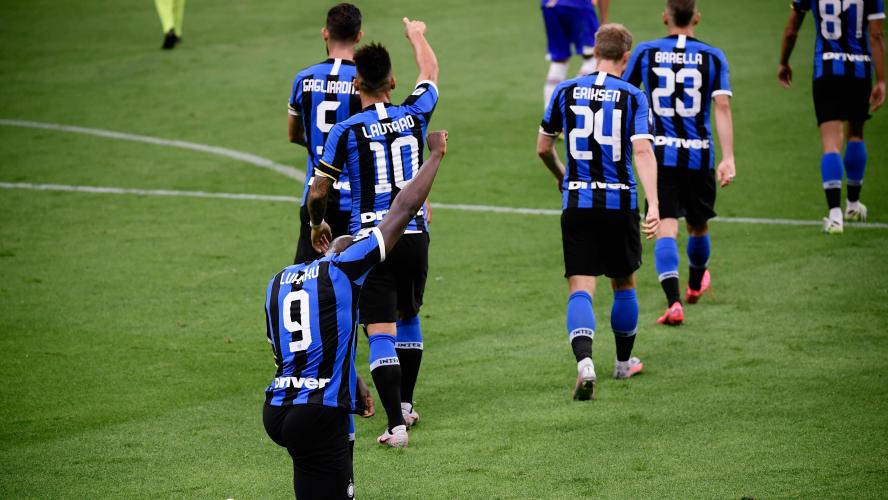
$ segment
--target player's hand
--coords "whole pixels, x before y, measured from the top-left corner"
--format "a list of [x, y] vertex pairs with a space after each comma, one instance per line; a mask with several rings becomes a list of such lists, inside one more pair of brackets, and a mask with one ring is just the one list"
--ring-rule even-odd
[[402, 19], [405, 29], [405, 35], [409, 40], [414, 36], [425, 36], [426, 26], [424, 22], [415, 20], [411, 20], [406, 17]]
[[736, 171], [734, 161], [733, 159], [723, 159], [717, 168], [717, 176], [720, 187], [724, 188], [732, 183], [736, 176]]
[[444, 156], [447, 150], [448, 132], [444, 129], [439, 131], [435, 131], [428, 133], [426, 140], [430, 151], [433, 153], [437, 152]]
[[886, 84], [884, 80], [880, 82], [876, 83], [873, 87], [870, 98], [870, 113], [872, 113], [879, 109], [885, 102], [886, 92]]
[[364, 418], [371, 418], [375, 413], [375, 408], [374, 401], [366, 384], [359, 375], [357, 378], [357, 395], [359, 403], [363, 406], [361, 416]]
[[660, 219], [658, 205], [649, 204], [645, 220], [642, 226], [642, 232], [646, 235], [646, 239], [650, 240], [650, 239], [654, 238], [657, 233], [660, 223]]
[[326, 252], [332, 240], [332, 233], [329, 225], [324, 221], [317, 227], [312, 227], [311, 234], [312, 247], [318, 252], [322, 254]]
[[429, 199], [427, 199], [424, 205], [425, 211], [426, 223], [427, 225], [431, 225], [432, 219], [432, 207]]
[[777, 76], [779, 83], [785, 88], [789, 88], [792, 83], [792, 67], [788, 64], [780, 64], [778, 68], [778, 72]]

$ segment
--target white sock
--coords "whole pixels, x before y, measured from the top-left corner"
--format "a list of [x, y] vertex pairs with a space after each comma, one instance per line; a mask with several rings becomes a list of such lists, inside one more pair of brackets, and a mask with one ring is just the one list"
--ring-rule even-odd
[[577, 76], [585, 76], [591, 74], [597, 70], [597, 61], [594, 57], [590, 57], [592, 58], [585, 59], [579, 71]]
[[838, 208], [834, 208], [830, 209], [829, 214], [829, 218], [835, 221], [841, 222], [843, 219], [842, 211], [841, 208], [837, 207]]
[[593, 370], [595, 368], [594, 367], [592, 359], [587, 357], [581, 360], [577, 363], [578, 371], [582, 371], [582, 369], [588, 366], [593, 366]]
[[551, 62], [544, 89], [544, 107], [548, 107], [553, 93], [558, 84], [564, 81], [566, 78], [568, 70], [568, 63], [564, 62]]

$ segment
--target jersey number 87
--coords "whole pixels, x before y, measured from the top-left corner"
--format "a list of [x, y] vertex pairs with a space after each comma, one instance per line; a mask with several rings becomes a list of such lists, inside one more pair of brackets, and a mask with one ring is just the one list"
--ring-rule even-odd
[[842, 27], [841, 14], [854, 6], [856, 14], [856, 38], [862, 38], [863, 34], [863, 19], [864, 9], [863, 0], [819, 0], [819, 9], [821, 20], [821, 32], [823, 37], [828, 40], [839, 40], [842, 36]]

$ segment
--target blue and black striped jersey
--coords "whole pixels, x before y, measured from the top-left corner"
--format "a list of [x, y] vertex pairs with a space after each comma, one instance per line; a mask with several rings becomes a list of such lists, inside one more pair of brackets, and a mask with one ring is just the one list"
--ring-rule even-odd
[[814, 70], [814, 80], [832, 76], [865, 79], [870, 79], [872, 70], [868, 31], [868, 21], [886, 18], [883, 0], [793, 0], [792, 6], [797, 12], [804, 13], [812, 9], [816, 26], [816, 36]]
[[658, 166], [681, 167], [695, 170], [715, 168], [715, 160], [710, 117], [712, 98], [718, 95], [732, 96], [728, 64], [724, 53], [719, 49], [685, 35], [674, 35], [640, 44], [634, 50], [624, 76], [629, 83], [643, 88], [649, 99], [655, 120], [656, 137], [654, 143]]
[[[305, 206], [308, 191], [311, 184], [315, 165], [323, 153], [323, 147], [330, 131], [334, 125], [360, 111], [361, 107], [360, 97], [353, 87], [356, 74], [355, 64], [347, 60], [331, 58], [325, 61], [302, 70], [295, 77], [289, 101], [288, 112], [301, 119], [305, 130], [308, 154], [306, 165], [306, 177], [301, 204]], [[337, 210], [350, 212], [350, 199], [347, 180], [344, 176], [337, 180], [331, 193], [331, 203]]]
[[[423, 163], [426, 130], [438, 100], [438, 91], [434, 82], [424, 81], [417, 84], [414, 91], [400, 106], [380, 103], [369, 106], [360, 113], [334, 126], [328, 137], [323, 156], [316, 166], [316, 175], [323, 175], [334, 180], [347, 173], [351, 191], [352, 209], [350, 232], [355, 233], [364, 228], [375, 227], [389, 210], [392, 202], [402, 187], [414, 177]], [[421, 209], [407, 227], [405, 233], [426, 231], [425, 212]]]
[[556, 88], [541, 123], [540, 133], [556, 137], [562, 130], [566, 137], [566, 169], [563, 185], [563, 208], [601, 208], [621, 210], [637, 210], [636, 180], [632, 168], [633, 140], [653, 140], [647, 99], [642, 91], [619, 78], [603, 72], [598, 73], [563, 82]]
[[275, 377], [266, 390], [266, 403], [275, 406], [318, 404], [353, 411], [355, 407], [356, 373], [354, 367], [356, 340], [356, 322], [358, 301], [361, 288], [367, 275], [376, 264], [385, 260], [385, 246], [380, 230], [374, 227], [356, 238], [355, 242], [340, 254], [323, 257], [310, 263], [289, 266], [274, 276], [267, 288], [265, 304], [267, 339], [272, 346], [276, 367]]

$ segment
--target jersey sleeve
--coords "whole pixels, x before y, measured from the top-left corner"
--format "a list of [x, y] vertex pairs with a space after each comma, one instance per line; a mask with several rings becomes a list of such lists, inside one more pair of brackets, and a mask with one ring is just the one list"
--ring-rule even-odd
[[727, 60], [723, 52], [719, 50], [713, 54], [716, 74], [714, 75], [715, 81], [711, 95], [714, 97], [720, 95], [732, 96], [733, 95], [730, 83], [730, 74]]
[[811, 8], [811, 4], [810, 0], [792, 0], [791, 6], [795, 11], [803, 14], [807, 12]]
[[424, 115], [427, 124], [437, 104], [439, 96], [437, 87], [435, 83], [427, 80], [419, 82], [416, 86], [415, 89], [403, 102], [402, 106], [407, 107], [409, 112], [416, 115]]
[[637, 87], [641, 87], [642, 81], [642, 70], [641, 65], [642, 55], [645, 51], [640, 46], [636, 48], [632, 54], [627, 67], [622, 78], [629, 83]]
[[386, 258], [384, 241], [381, 232], [376, 226], [361, 234], [355, 238], [355, 242], [344, 251], [333, 258], [331, 262], [339, 269], [354, 283], [361, 286], [370, 270], [377, 264], [383, 262]]
[[639, 91], [634, 95], [635, 103], [635, 107], [634, 114], [630, 123], [630, 141], [643, 140], [654, 141], [652, 119], [647, 98], [643, 92]]
[[288, 105], [288, 114], [295, 116], [301, 116], [303, 112], [301, 106], [303, 92], [302, 91], [302, 79], [298, 74], [294, 81]]
[[334, 126], [331, 130], [325, 143], [323, 156], [315, 167], [315, 174], [330, 178], [334, 182], [338, 180], [345, 167], [347, 162], [349, 129], [341, 123]]
[[884, 6], [884, 0], [873, 0], [867, 4], [867, 11], [866, 9], [867, 20], [871, 21], [876, 20], [885, 19], [886, 16]]
[[565, 87], [560, 86], [555, 89], [541, 121], [539, 133], [545, 135], [556, 137], [562, 132], [563, 128], [562, 96]]

